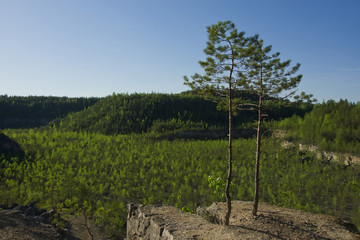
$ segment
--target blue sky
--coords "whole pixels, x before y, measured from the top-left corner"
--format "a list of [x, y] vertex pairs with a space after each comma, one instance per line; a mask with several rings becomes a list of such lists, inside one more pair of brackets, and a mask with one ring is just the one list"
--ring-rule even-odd
[[225, 20], [232, 20], [238, 29], [246, 32], [247, 36], [259, 33], [265, 44], [272, 45], [274, 51], [280, 51], [282, 60], [291, 59], [294, 64], [298, 62], [302, 65], [299, 73], [303, 74], [303, 79], [298, 90], [311, 93], [321, 102], [322, 100], [346, 98], [354, 102], [360, 101], [360, 1], [356, 0], [230, 0], [215, 1], [209, 0], [135, 0], [131, 1], [111, 0], [22, 0], [0, 0], [0, 94], [27, 96], [32, 95], [83, 97], [97, 96], [101, 97], [116, 93], [150, 92], [177, 93], [188, 89], [183, 83], [183, 76], [203, 72], [197, 61], [205, 59], [204, 50], [207, 39], [206, 26]]

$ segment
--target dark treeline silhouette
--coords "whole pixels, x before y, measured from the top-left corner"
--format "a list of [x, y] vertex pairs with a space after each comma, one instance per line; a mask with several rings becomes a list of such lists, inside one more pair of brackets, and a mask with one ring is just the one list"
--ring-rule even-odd
[[60, 97], [46, 96], [29, 96], [25, 97], [19, 96], [14, 96], [0, 95], [0, 129], [9, 128], [29, 128], [42, 126], [57, 118], [65, 117], [68, 113], [82, 110], [87, 107], [92, 105], [97, 102], [100, 98], [83, 98], [85, 97], [77, 98]]

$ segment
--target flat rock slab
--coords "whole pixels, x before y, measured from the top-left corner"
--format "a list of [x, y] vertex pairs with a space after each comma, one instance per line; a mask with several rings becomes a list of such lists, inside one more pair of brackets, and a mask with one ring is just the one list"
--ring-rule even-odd
[[233, 201], [233, 209], [230, 221], [230, 227], [209, 222], [210, 221], [222, 223], [226, 212], [226, 203], [215, 203], [199, 212], [206, 217], [183, 212], [175, 207], [156, 205], [145, 206], [132, 204], [128, 206], [128, 220], [127, 239], [205, 239], [222, 239], [226, 240], [243, 239], [352, 239], [360, 239], [360, 236], [355, 227], [351, 224], [333, 217], [324, 215], [314, 214], [302, 211], [277, 207], [264, 203], [259, 204], [259, 215], [256, 220], [251, 216], [252, 202]]

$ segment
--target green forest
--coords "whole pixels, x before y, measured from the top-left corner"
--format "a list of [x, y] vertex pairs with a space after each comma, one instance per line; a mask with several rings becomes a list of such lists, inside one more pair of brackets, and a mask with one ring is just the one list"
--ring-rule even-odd
[[[114, 94], [103, 99], [86, 110], [71, 114], [57, 122], [61, 129], [75, 131], [99, 132], [107, 135], [116, 134], [143, 133], [145, 132], [184, 129], [219, 129], [227, 127], [227, 115], [226, 111], [218, 111], [216, 103], [205, 99], [192, 92], [185, 92], [181, 94], [119, 94]], [[296, 114], [302, 116], [312, 108], [305, 104], [300, 105], [296, 104], [292, 104], [285, 108], [283, 108], [279, 105], [274, 104], [269, 111], [269, 118], [278, 120]], [[235, 116], [235, 121], [238, 128], [242, 127], [253, 120], [256, 115], [254, 112], [248, 111]], [[245, 93], [238, 92], [239, 95], [245, 95]]]
[[[152, 132], [150, 131], [160, 132], [165, 130], [188, 129], [222, 129], [227, 127], [227, 116], [226, 111], [218, 111], [216, 103], [205, 99], [190, 91], [179, 94], [115, 94], [102, 98], [78, 98], [56, 97], [41, 97], [31, 96], [27, 97], [5, 96], [0, 96], [0, 128], [30, 128], [51, 125], [55, 125], [63, 130], [75, 131], [99, 132], [107, 135]], [[293, 103], [283, 107], [280, 101], [269, 106], [268, 119], [277, 120], [295, 115], [302, 116], [313, 107], [307, 104], [299, 104]], [[256, 117], [255, 112], [245, 111], [234, 117], [237, 128], [242, 128]], [[247, 93], [237, 92], [238, 96], [252, 97]]]
[[100, 98], [75, 98], [61, 97], [39, 96], [30, 96], [26, 97], [16, 96], [0, 95], [0, 129], [7, 128], [25, 128], [38, 127], [47, 124], [55, 119], [64, 117], [71, 112], [76, 112], [88, 107], [97, 102]]
[[360, 154], [360, 126], [359, 122], [360, 116], [360, 103], [352, 103], [345, 100], [341, 100], [337, 102], [330, 100], [321, 104], [315, 105], [314, 109], [303, 118], [295, 115], [278, 123], [278, 127], [288, 132], [288, 138], [308, 144], [314, 144], [325, 150], [329, 150], [333, 151]]
[[[0, 132], [17, 143], [23, 152], [1, 148], [0, 171], [0, 204], [7, 207], [15, 203], [23, 205], [37, 200], [40, 208], [53, 209], [59, 213], [69, 208], [72, 213], [81, 213], [92, 219], [111, 238], [116, 239], [123, 236], [126, 226], [126, 203], [133, 202], [147, 204], [166, 204], [193, 211], [199, 206], [206, 206], [215, 201], [224, 201], [224, 196], [212, 185], [212, 179], [225, 179], [227, 147], [226, 135], [215, 138], [178, 137], [182, 131], [193, 131], [195, 135], [199, 132], [226, 129], [226, 112], [218, 111], [215, 103], [187, 92], [180, 94], [117, 94], [99, 99], [73, 99], [48, 97], [2, 97], [1, 114], [2, 119], [21, 117], [28, 119], [34, 116], [43, 116], [52, 120], [44, 125], [5, 126]], [[320, 104], [306, 104], [292, 103], [282, 108], [278, 105], [267, 106], [265, 137], [262, 142], [260, 200], [276, 205], [318, 213], [329, 214], [350, 221], [360, 228], [360, 164], [346, 165], [340, 162], [331, 162], [318, 158], [315, 153], [300, 150], [296, 145], [289, 148], [282, 148], [282, 140], [315, 144], [325, 149], [359, 154], [360, 134], [359, 130], [360, 104], [341, 100], [324, 102]], [[233, 142], [234, 156], [232, 197], [236, 199], [252, 201], [254, 192], [254, 153], [256, 149], [255, 137], [240, 137]], [[254, 112], [241, 112], [233, 119], [237, 129], [249, 129], [253, 127]], [[270, 133], [280, 130], [286, 133], [283, 138], [277, 138]], [[60, 217], [54, 218], [53, 223], [61, 227]], [[8, 113], [6, 106], [14, 106]], [[31, 115], [36, 108], [37, 115]], [[22, 113], [26, 109], [33, 109]]]

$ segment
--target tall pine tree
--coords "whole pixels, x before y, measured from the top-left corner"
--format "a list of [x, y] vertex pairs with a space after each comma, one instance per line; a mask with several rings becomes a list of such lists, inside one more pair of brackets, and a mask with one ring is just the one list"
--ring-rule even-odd
[[261, 151], [262, 121], [264, 114], [264, 106], [267, 101], [272, 101], [273, 99], [286, 98], [294, 95], [296, 90], [295, 89], [301, 81], [302, 75], [298, 75], [294, 76], [300, 67], [300, 63], [290, 68], [291, 61], [289, 60], [282, 62], [279, 57], [280, 52], [272, 53], [271, 54], [272, 46], [268, 46], [264, 47], [262, 39], [258, 39], [256, 35], [252, 40], [252, 47], [251, 54], [245, 63], [246, 71], [241, 72], [241, 81], [238, 81], [239, 87], [258, 95], [258, 104], [246, 104], [253, 109], [256, 109], [258, 113], [257, 126], [257, 146], [255, 162], [255, 179], [254, 204], [252, 213], [254, 217], [256, 217], [258, 208], [259, 196], [259, 188], [260, 180], [259, 176], [260, 160]]
[[233, 121], [233, 115], [236, 107], [234, 103], [234, 91], [240, 86], [237, 82], [241, 73], [244, 69], [244, 64], [249, 55], [249, 39], [244, 37], [245, 33], [237, 30], [231, 21], [224, 21], [207, 27], [208, 37], [207, 46], [204, 51], [207, 56], [207, 60], [199, 62], [205, 71], [205, 75], [196, 74], [192, 76], [192, 80], [185, 76], [184, 83], [200, 94], [204, 95], [218, 103], [219, 108], [225, 107], [228, 112], [228, 170], [226, 179], [225, 194], [227, 205], [227, 211], [225, 221], [225, 225], [229, 225], [229, 220], [231, 213], [231, 201], [230, 186], [232, 178], [232, 166], [233, 162], [232, 143]]

